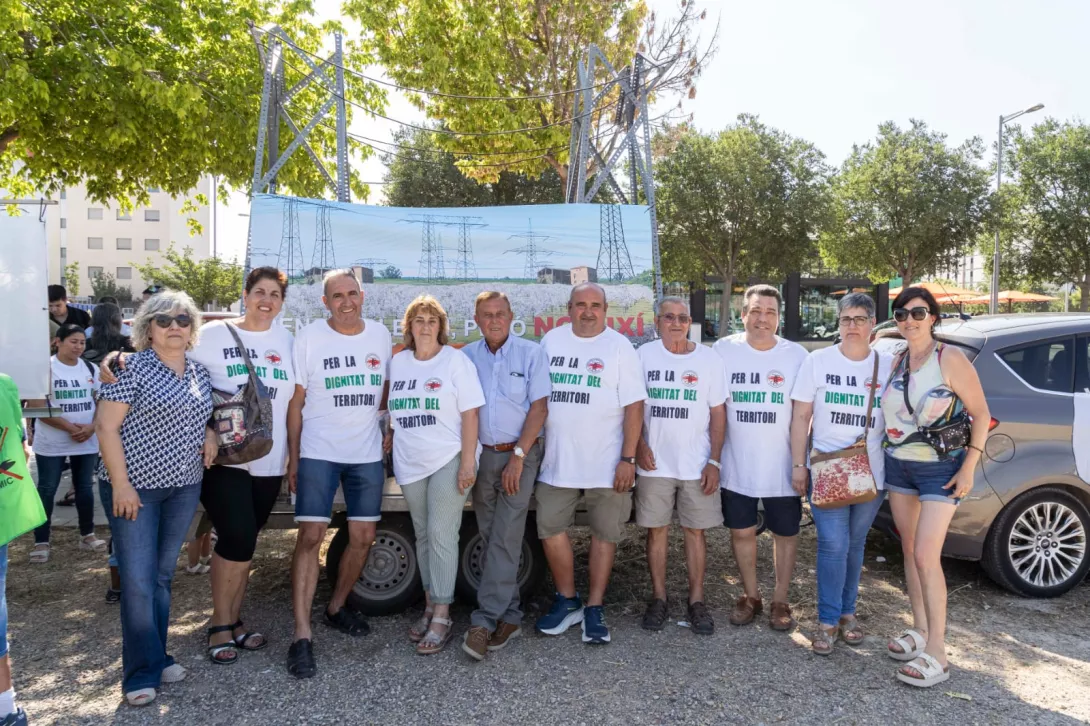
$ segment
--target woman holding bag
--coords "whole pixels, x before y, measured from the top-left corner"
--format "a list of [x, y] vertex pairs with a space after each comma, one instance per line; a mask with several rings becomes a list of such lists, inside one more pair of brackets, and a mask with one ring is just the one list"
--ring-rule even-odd
[[[890, 372], [892, 357], [869, 349], [869, 337], [875, 323], [875, 302], [864, 293], [849, 293], [838, 302], [838, 322], [842, 343], [813, 352], [803, 364], [792, 392], [793, 414], [791, 433], [794, 489], [804, 495], [809, 490], [812, 515], [817, 531], [818, 632], [811, 644], [814, 654], [829, 655], [838, 636], [848, 645], [858, 646], [866, 636], [855, 615], [866, 537], [884, 497], [883, 418], [877, 391]], [[811, 482], [811, 467], [821, 460], [824, 467], [836, 467], [836, 474], [824, 480]], [[828, 480], [843, 480], [848, 486], [825, 486]], [[807, 445], [812, 433], [812, 447]]]

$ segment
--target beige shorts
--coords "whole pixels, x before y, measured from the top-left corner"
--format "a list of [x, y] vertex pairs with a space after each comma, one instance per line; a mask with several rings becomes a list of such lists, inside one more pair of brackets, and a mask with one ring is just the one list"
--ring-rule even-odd
[[710, 496], [703, 494], [700, 480], [682, 480], [640, 475], [635, 489], [636, 523], [644, 528], [657, 528], [669, 526], [675, 506], [681, 526], [689, 529], [704, 530], [723, 525], [724, 520], [718, 490]]
[[616, 544], [623, 539], [624, 527], [630, 517], [632, 506], [632, 492], [618, 493], [612, 488], [581, 489], [557, 487], [539, 481], [535, 487], [536, 509], [536, 520], [539, 538], [544, 539], [566, 532], [574, 522], [574, 517], [580, 497], [585, 499], [592, 535], [600, 540]]

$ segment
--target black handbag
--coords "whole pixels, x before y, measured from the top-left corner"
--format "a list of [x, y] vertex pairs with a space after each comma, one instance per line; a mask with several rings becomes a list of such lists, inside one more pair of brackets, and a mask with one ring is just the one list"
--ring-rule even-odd
[[932, 447], [940, 456], [945, 457], [968, 446], [971, 440], [971, 418], [964, 408], [956, 413], [953, 412], [958, 401], [957, 397], [952, 398], [949, 406], [940, 419], [944, 423], [938, 423], [928, 426], [920, 426], [916, 413], [910, 402], [908, 393], [910, 374], [908, 355], [906, 350], [903, 361], [904, 367], [902, 391], [905, 405], [918, 431], [906, 438], [902, 445], [916, 441], [923, 441]]
[[212, 423], [219, 449], [214, 463], [224, 465], [244, 464], [265, 457], [273, 449], [273, 407], [269, 389], [259, 380], [247, 349], [232, 325], [225, 325], [236, 342], [249, 372], [248, 382], [234, 393], [213, 389], [213, 402]]

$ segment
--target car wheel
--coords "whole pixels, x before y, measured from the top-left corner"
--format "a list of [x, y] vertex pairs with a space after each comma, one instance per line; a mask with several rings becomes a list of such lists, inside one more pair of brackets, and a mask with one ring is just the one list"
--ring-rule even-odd
[[[410, 518], [403, 515], [393, 515], [378, 523], [375, 539], [371, 546], [366, 563], [348, 598], [349, 604], [364, 614], [374, 616], [400, 613], [421, 599], [423, 592], [415, 547], [415, 537]], [[335, 587], [341, 558], [348, 543], [348, 525], [340, 528], [330, 544], [326, 559], [326, 573], [332, 587]]]
[[1004, 588], [1027, 597], [1057, 597], [1067, 592], [1084, 579], [1090, 566], [1087, 548], [1087, 538], [1090, 533], [1090, 512], [1076, 496], [1059, 487], [1042, 487], [1022, 495], [1004, 508], [993, 524], [987, 539], [982, 563], [989, 576]]
[[[459, 545], [459, 567], [456, 583], [456, 589], [458, 596], [468, 602], [477, 603], [477, 590], [480, 584], [484, 551], [484, 541], [479, 532], [475, 515], [469, 514], [463, 519]], [[535, 593], [545, 579], [546, 569], [546, 562], [542, 545], [537, 536], [534, 518], [532, 514], [527, 517], [527, 521], [522, 543], [522, 552], [517, 576], [520, 598], [525, 602]]]

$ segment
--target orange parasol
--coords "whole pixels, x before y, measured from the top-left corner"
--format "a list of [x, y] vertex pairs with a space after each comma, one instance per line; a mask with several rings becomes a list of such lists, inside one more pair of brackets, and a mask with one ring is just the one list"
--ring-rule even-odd
[[[1013, 303], [1024, 303], [1049, 302], [1058, 299], [1052, 296], [1023, 292], [1015, 290], [1007, 290], [998, 293], [998, 302], [1008, 304], [1008, 312], [1013, 312]], [[959, 300], [960, 303], [972, 305], [983, 305], [990, 304], [991, 300], [990, 294], [981, 296], [964, 297]]]
[[[916, 287], [925, 289], [932, 293], [936, 300], [940, 305], [954, 305], [962, 301], [963, 296], [978, 296], [979, 292], [974, 290], [958, 287], [954, 285], [946, 285], [934, 282], [920, 282], [909, 286]], [[903, 289], [899, 287], [889, 289], [889, 295], [891, 299], [896, 297]]]

